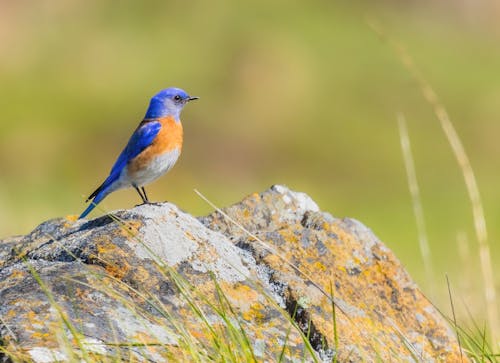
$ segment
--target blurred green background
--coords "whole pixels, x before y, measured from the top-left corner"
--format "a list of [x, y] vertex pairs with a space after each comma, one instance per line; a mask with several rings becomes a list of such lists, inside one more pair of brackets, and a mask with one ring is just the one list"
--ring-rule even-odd
[[[287, 1], [100, 1], [0, 1], [0, 236], [25, 233], [48, 218], [80, 213], [85, 207], [84, 200], [102, 181], [144, 113], [150, 97], [159, 90], [174, 85], [202, 98], [184, 110], [185, 143], [182, 157], [171, 173], [148, 188], [152, 200], [168, 200], [198, 216], [211, 210], [192, 190], [196, 188], [221, 207], [280, 182], [308, 194], [324, 209], [339, 217], [349, 216], [364, 222], [392, 249], [427, 292], [433, 284], [440, 295], [446, 296], [445, 271], [462, 297], [479, 300], [470, 310], [482, 312], [479, 262], [470, 206], [460, 171], [436, 117], [396, 55], [367, 25], [367, 18], [381, 23], [388, 35], [404, 45], [440, 97], [462, 139], [476, 174], [484, 205], [494, 262], [500, 258], [500, 177], [498, 156], [500, 152], [500, 7], [492, 1], [393, 2]], [[395, 114], [403, 112], [408, 122], [436, 276], [433, 282], [425, 279]], [[140, 201], [134, 190], [114, 192], [101, 205], [108, 210], [131, 207]]]

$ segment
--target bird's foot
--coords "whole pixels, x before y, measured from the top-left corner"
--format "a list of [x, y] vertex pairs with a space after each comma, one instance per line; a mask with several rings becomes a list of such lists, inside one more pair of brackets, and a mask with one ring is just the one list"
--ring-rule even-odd
[[148, 202], [147, 204], [156, 206], [160, 206], [164, 204], [164, 202]]
[[160, 206], [165, 203], [161, 202], [155, 202], [145, 201], [137, 205], [136, 206], [136, 207], [145, 205], [149, 205]]

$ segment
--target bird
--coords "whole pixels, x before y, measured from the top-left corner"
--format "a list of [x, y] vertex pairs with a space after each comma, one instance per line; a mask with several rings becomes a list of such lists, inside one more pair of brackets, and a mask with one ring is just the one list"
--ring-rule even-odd
[[79, 219], [85, 218], [106, 196], [115, 191], [126, 188], [133, 187], [141, 197], [143, 204], [150, 203], [146, 193], [145, 186], [169, 171], [177, 161], [181, 152], [183, 140], [183, 130], [180, 118], [180, 114], [185, 105], [189, 102], [200, 98], [191, 96], [180, 88], [171, 87], [162, 90], [153, 96], [150, 101], [149, 106], [143, 119], [133, 133], [128, 142], [111, 169], [109, 175], [99, 187], [87, 198], [86, 202], [92, 201], [79, 217]]

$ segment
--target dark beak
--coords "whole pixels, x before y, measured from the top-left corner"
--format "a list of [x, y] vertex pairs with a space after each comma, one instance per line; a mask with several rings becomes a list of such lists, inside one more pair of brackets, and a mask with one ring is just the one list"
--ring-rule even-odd
[[199, 99], [199, 97], [193, 96], [194, 97], [189, 97], [187, 100], [187, 102]]

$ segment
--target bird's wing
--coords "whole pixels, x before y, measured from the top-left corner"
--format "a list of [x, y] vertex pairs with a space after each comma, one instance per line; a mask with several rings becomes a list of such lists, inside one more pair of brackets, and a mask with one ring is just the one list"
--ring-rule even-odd
[[161, 129], [161, 123], [153, 120], [144, 120], [134, 132], [125, 148], [121, 153], [113, 166], [109, 175], [105, 181], [87, 198], [87, 201], [95, 197], [99, 194], [103, 194], [101, 200], [107, 193], [109, 189], [108, 188], [119, 178], [122, 171], [126, 166], [128, 162], [139, 154], [145, 149], [152, 144], [153, 141]]
[[80, 216], [79, 219], [83, 218], [88, 215], [93, 208], [112, 191], [112, 186], [119, 178], [122, 171], [126, 166], [128, 162], [139, 154], [145, 149], [152, 144], [155, 138], [158, 134], [161, 128], [161, 123], [154, 120], [144, 120], [135, 131], [124, 149], [113, 166], [109, 175], [105, 181], [91, 194], [87, 200], [93, 199], [91, 203]]
[[161, 123], [153, 120], [143, 120], [131, 137], [128, 143], [113, 166], [110, 173], [110, 177], [118, 178], [123, 169], [129, 161], [133, 159], [145, 149], [151, 145], [161, 128]]

